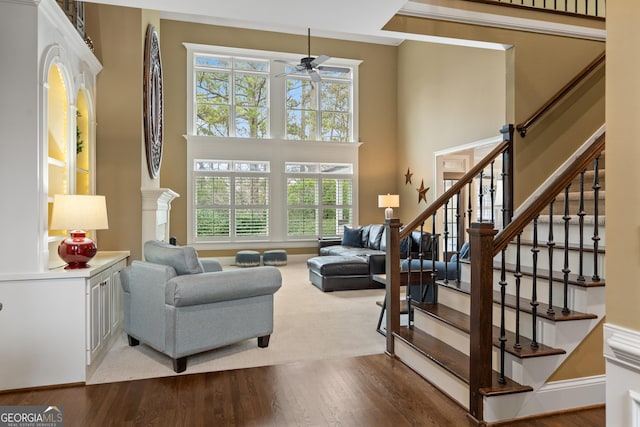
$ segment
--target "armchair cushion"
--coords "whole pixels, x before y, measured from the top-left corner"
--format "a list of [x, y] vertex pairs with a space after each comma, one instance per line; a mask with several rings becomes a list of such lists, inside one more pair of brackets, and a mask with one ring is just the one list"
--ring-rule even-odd
[[176, 246], [160, 241], [147, 241], [144, 245], [144, 256], [146, 261], [157, 264], [167, 265], [173, 267], [178, 275], [194, 274], [199, 273], [203, 273], [204, 269], [198, 258], [197, 252], [193, 246]]
[[276, 267], [264, 266], [250, 269], [222, 271], [218, 272], [177, 276], [168, 281], [165, 288], [165, 304], [176, 307], [182, 307], [220, 302], [273, 294], [281, 287], [281, 273]]

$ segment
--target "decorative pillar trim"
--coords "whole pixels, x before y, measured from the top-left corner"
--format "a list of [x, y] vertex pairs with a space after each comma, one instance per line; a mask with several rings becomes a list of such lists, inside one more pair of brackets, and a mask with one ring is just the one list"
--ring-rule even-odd
[[152, 188], [146, 189], [141, 189], [142, 197], [142, 244], [149, 240], [157, 240], [168, 241], [170, 234], [170, 218], [171, 202], [177, 197], [181, 196], [171, 189], [163, 188]]

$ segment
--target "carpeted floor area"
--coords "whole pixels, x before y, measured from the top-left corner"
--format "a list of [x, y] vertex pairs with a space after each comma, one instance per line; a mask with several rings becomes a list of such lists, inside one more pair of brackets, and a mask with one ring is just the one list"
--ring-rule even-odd
[[[188, 357], [186, 374], [271, 365], [310, 360], [325, 359], [383, 353], [385, 348], [385, 338], [375, 330], [380, 311], [375, 302], [383, 299], [384, 289], [333, 292], [324, 293], [309, 283], [306, 262], [308, 255], [290, 255], [288, 265], [279, 267], [283, 277], [283, 285], [275, 295], [274, 332], [271, 337], [269, 347], [262, 349], [257, 347], [257, 340], [253, 339], [229, 346]], [[129, 348], [125, 333], [121, 334], [86, 383], [91, 384], [168, 376], [175, 375], [170, 358], [144, 345]], [[237, 268], [225, 264], [224, 269]]]

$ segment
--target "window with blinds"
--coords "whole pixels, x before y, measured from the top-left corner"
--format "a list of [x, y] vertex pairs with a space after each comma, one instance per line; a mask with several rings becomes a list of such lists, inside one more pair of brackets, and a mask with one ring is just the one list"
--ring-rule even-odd
[[269, 236], [269, 162], [224, 160], [195, 160], [194, 165], [195, 203], [195, 236], [197, 240], [202, 241], [221, 239], [228, 240], [247, 238], [265, 238]]
[[353, 212], [353, 166], [349, 164], [297, 163], [286, 163], [285, 168], [287, 187], [287, 235], [293, 237], [324, 236], [339, 236], [343, 234], [344, 226], [352, 224]]

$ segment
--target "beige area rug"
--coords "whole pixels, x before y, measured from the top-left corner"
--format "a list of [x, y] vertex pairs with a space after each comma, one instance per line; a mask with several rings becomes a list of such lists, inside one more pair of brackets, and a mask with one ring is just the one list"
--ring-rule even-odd
[[[181, 374], [187, 374], [280, 364], [302, 361], [347, 357], [383, 353], [385, 349], [385, 338], [375, 330], [380, 312], [376, 302], [384, 298], [384, 289], [331, 292], [325, 293], [309, 283], [306, 260], [309, 256], [294, 255], [289, 257], [288, 265], [279, 267], [283, 277], [282, 288], [275, 294], [274, 311], [274, 330], [267, 348], [258, 348], [256, 339], [247, 340], [236, 344], [189, 357], [186, 371]], [[125, 334], [121, 333], [87, 382], [92, 384], [176, 375], [172, 368], [172, 362], [168, 357], [144, 345], [129, 348]], [[224, 264], [224, 270], [236, 267]]]

